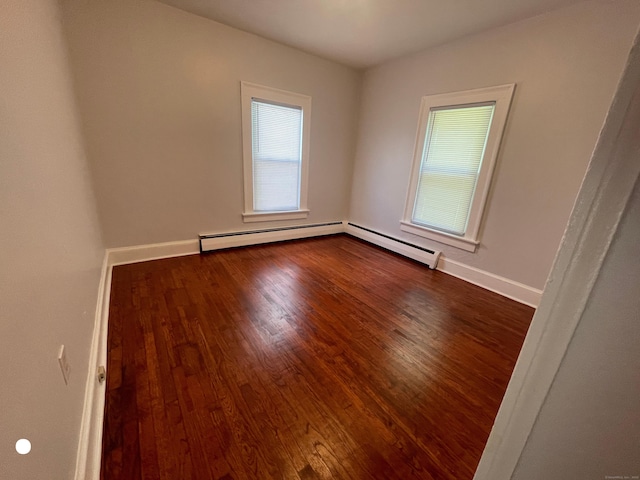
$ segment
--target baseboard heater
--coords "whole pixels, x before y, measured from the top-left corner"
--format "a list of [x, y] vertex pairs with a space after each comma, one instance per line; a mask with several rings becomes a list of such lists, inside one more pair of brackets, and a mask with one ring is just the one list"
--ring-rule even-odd
[[341, 233], [345, 230], [342, 221], [333, 222], [293, 226], [277, 228], [247, 231], [243, 231], [214, 234], [204, 234], [199, 236], [200, 253], [222, 249], [253, 245], [297, 239]]
[[344, 231], [348, 234], [410, 258], [427, 265], [432, 269], [436, 268], [441, 252], [412, 244], [408, 242], [367, 228], [348, 222], [345, 227]]

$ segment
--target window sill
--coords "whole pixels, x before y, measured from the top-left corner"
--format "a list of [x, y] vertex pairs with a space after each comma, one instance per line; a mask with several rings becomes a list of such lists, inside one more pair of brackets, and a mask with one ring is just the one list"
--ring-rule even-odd
[[468, 238], [460, 237], [455, 235], [437, 231], [405, 221], [401, 221], [401, 230], [410, 233], [461, 249], [471, 252], [475, 252], [479, 243], [478, 241]]
[[267, 212], [250, 212], [242, 214], [244, 223], [262, 222], [278, 220], [286, 220], [303, 219], [308, 217], [309, 211], [308, 209], [300, 209], [302, 210]]

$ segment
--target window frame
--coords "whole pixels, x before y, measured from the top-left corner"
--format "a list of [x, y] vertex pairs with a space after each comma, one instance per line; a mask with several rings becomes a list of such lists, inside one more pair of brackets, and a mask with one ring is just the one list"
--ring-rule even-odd
[[[311, 100], [310, 96], [287, 91], [243, 81], [241, 81], [242, 129], [243, 151], [244, 201], [244, 210], [242, 214], [244, 223], [280, 220], [290, 220], [307, 218], [309, 211], [307, 202], [308, 198], [308, 182], [310, 137]], [[251, 104], [253, 99], [285, 106], [300, 108], [302, 112], [302, 139], [299, 196], [299, 208], [294, 210], [274, 211], [254, 211], [253, 149], [252, 134], [252, 121]]]
[[[400, 227], [404, 231], [468, 251], [475, 252], [479, 243], [479, 232], [497, 158], [516, 84], [507, 84], [498, 86], [441, 94], [422, 96], [411, 171], [404, 212]], [[457, 235], [418, 224], [412, 221], [417, 192], [430, 112], [434, 109], [440, 109], [448, 107], [461, 107], [495, 102], [495, 108], [479, 173], [470, 208], [469, 218], [464, 235]]]

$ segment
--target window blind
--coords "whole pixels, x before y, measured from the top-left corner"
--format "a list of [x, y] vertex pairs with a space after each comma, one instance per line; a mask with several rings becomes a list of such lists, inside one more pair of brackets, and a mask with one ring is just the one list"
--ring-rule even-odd
[[283, 211], [299, 209], [302, 133], [302, 109], [298, 107], [282, 106], [252, 99], [251, 106], [252, 130], [252, 149], [254, 200], [254, 211]]
[[495, 103], [480, 105], [432, 109], [429, 115], [422, 158], [412, 221], [435, 229], [463, 236], [466, 230], [472, 201], [485, 149], [495, 105]]

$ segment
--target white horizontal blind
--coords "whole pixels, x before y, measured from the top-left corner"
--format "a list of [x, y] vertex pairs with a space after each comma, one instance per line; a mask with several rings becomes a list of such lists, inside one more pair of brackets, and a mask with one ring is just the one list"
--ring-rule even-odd
[[472, 201], [484, 153], [495, 105], [495, 103], [470, 106], [431, 109], [429, 116], [412, 221], [435, 229], [463, 236], [466, 230]]
[[302, 127], [303, 115], [300, 107], [278, 105], [252, 99], [251, 106], [252, 128], [252, 144], [254, 211], [286, 211], [299, 209], [302, 135]]

